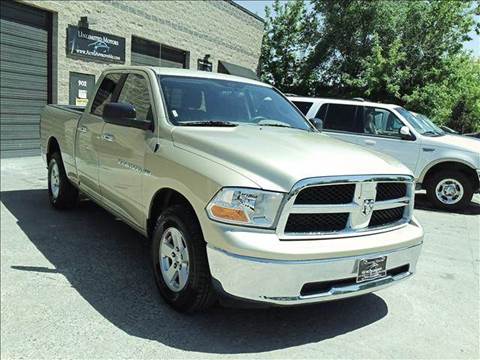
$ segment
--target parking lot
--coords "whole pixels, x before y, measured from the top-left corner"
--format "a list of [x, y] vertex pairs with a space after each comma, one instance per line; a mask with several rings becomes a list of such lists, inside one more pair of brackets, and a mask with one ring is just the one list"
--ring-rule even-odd
[[147, 240], [92, 202], [82, 201], [77, 209], [67, 212], [55, 212], [48, 203], [45, 166], [40, 157], [1, 160], [1, 357], [6, 358], [212, 358], [216, 357], [289, 358], [479, 358], [479, 297], [480, 195], [464, 213], [447, 213], [430, 210], [423, 194], [417, 195], [416, 216], [425, 229], [425, 241], [415, 278], [379, 292], [352, 299], [297, 308], [237, 309], [216, 307], [208, 312], [189, 316], [176, 313], [165, 304], [157, 293], [149, 264], [149, 245]]

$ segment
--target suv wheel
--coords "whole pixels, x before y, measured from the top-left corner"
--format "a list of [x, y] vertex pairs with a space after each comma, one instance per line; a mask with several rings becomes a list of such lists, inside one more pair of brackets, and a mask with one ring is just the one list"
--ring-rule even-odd
[[455, 210], [465, 208], [470, 202], [473, 196], [473, 187], [467, 176], [460, 172], [442, 171], [433, 175], [429, 180], [426, 187], [427, 191], [427, 196], [430, 201], [435, 207], [446, 210]]
[[67, 177], [60, 154], [55, 152], [51, 157], [48, 167], [48, 190], [50, 202], [55, 209], [67, 209], [72, 208], [76, 205], [78, 198], [78, 191], [70, 182]]
[[153, 266], [156, 283], [163, 298], [175, 309], [182, 312], [193, 312], [205, 309], [212, 305], [215, 299], [206, 251], [206, 245], [199, 225], [196, 216], [190, 208], [184, 205], [174, 205], [163, 212], [159, 217], [153, 234], [152, 245], [152, 254]]

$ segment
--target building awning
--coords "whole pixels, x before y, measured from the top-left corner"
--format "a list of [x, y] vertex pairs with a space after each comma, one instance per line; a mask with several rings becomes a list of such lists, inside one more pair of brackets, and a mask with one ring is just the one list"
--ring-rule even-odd
[[219, 61], [218, 66], [218, 72], [221, 73], [229, 74], [243, 77], [255, 80], [259, 80], [255, 72], [248, 68], [233, 64], [229, 63], [225, 61]]

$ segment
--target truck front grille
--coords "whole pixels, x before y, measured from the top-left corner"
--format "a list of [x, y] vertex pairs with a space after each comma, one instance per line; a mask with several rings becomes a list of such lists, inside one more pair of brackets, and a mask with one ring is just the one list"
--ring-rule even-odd
[[295, 204], [344, 204], [352, 202], [354, 194], [355, 188], [355, 184], [343, 184], [341, 185], [331, 185], [312, 187], [307, 188], [301, 191], [297, 196], [295, 200]]
[[325, 213], [327, 214], [291, 214], [288, 219], [285, 229], [286, 232], [316, 232], [320, 231], [324, 232], [337, 231], [344, 229], [346, 227], [349, 214], [347, 213], [337, 213], [331, 214]]
[[387, 183], [378, 183], [377, 188], [376, 201], [382, 201], [395, 199], [405, 197], [407, 193], [407, 183], [395, 182], [390, 183], [386, 182]]
[[277, 226], [277, 232], [281, 240], [315, 239], [353, 236], [390, 229], [395, 226], [404, 225], [410, 221], [413, 208], [414, 186], [413, 178], [406, 176], [358, 176], [346, 179], [329, 177], [323, 178], [307, 179], [296, 184], [288, 196]]
[[399, 207], [397, 208], [387, 209], [383, 210], [379, 210], [373, 211], [372, 215], [370, 220], [369, 227], [374, 227], [383, 226], [400, 221], [403, 217], [404, 212], [406, 207]]

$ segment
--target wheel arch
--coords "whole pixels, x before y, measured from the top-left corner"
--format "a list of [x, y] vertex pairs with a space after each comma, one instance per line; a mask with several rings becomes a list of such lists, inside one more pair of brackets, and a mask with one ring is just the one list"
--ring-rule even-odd
[[192, 211], [195, 215], [198, 221], [199, 221], [197, 212], [192, 204], [185, 195], [175, 189], [169, 187], [165, 187], [158, 190], [153, 196], [150, 202], [149, 210], [147, 219], [146, 224], [147, 235], [149, 238], [152, 234], [158, 217], [162, 211], [171, 206], [177, 204], [182, 204], [188, 206]]
[[46, 154], [47, 164], [49, 163], [52, 155], [56, 152], [58, 152], [60, 155], [61, 157], [61, 151], [59, 143], [57, 139], [53, 136], [51, 136], [48, 140], [47, 145], [47, 149]]
[[[448, 161], [443, 161], [432, 164], [424, 170], [423, 175], [419, 178], [422, 184], [426, 184], [433, 174], [437, 173], [441, 171], [458, 171], [466, 175], [471, 181], [475, 190], [480, 188], [479, 180], [475, 169], [468, 164], [464, 162], [456, 160], [446, 160]], [[423, 186], [425, 189], [425, 185]]]

